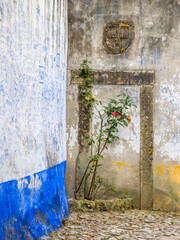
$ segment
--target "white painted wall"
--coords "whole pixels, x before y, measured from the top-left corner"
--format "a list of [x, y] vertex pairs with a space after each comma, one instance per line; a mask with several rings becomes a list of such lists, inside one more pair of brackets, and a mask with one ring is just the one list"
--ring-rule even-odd
[[65, 131], [66, 125], [66, 119], [65, 115], [66, 107], [66, 62], [67, 40], [67, 0], [0, 0], [0, 7], [0, 90], [0, 183], [10, 180], [20, 178], [56, 165], [66, 160], [66, 135]]

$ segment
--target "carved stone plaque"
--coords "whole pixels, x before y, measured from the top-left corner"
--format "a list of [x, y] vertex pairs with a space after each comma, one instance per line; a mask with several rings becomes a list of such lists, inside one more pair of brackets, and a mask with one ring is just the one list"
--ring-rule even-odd
[[134, 38], [134, 26], [132, 22], [133, 21], [127, 21], [123, 20], [123, 21], [114, 22], [110, 22], [105, 25], [103, 35], [103, 45], [105, 50], [107, 54], [113, 54], [111, 55], [121, 54], [125, 52], [128, 49], [132, 42]]

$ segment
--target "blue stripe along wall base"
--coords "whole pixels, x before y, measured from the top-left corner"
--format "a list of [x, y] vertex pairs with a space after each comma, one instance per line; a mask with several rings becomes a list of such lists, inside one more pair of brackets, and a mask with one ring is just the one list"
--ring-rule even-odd
[[0, 184], [0, 240], [9, 240], [36, 239], [53, 231], [62, 226], [62, 219], [68, 217], [68, 202], [65, 189], [65, 184], [64, 180], [65, 172], [66, 160], [58, 165], [48, 169], [24, 178], [18, 180], [14, 180], [10, 181]]

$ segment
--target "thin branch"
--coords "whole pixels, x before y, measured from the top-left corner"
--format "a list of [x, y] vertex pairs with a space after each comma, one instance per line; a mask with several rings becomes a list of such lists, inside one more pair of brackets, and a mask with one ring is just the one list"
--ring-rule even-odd
[[87, 166], [83, 176], [79, 185], [78, 189], [73, 192], [76, 193], [79, 191], [84, 179], [90, 164], [92, 161], [93, 160], [89, 160], [89, 162]]

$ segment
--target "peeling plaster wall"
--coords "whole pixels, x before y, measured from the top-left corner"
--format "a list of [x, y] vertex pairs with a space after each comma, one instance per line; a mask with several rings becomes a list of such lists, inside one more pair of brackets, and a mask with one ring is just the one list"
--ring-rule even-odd
[[64, 177], [66, 161], [66, 74], [67, 36], [67, 0], [27, 0], [23, 1], [17, 0], [0, 0], [0, 69], [1, 73], [0, 78], [0, 206], [1, 204], [0, 213], [1, 217], [0, 224], [0, 239], [34, 239], [52, 231], [62, 225], [62, 218], [66, 217], [68, 213], [68, 207], [64, 183]]
[[[92, 63], [92, 67], [100, 71], [106, 71], [115, 72], [128, 70], [129, 71], [142, 70], [147, 71], [151, 70], [155, 71], [154, 96], [154, 158], [153, 162], [154, 174], [154, 209], [175, 210], [180, 211], [180, 174], [179, 170], [180, 166], [180, 111], [179, 107], [180, 103], [180, 40], [180, 4], [178, 0], [170, 1], [172, 0], [155, 0], [151, 1], [147, 0], [112, 0], [114, 1], [104, 0], [100, 1], [94, 0], [89, 1], [79, 0], [76, 2], [69, 0], [69, 47], [68, 70], [77, 70], [87, 53]], [[102, 46], [103, 28], [108, 21], [119, 21], [123, 19], [132, 20], [134, 24], [135, 38], [131, 46], [124, 54], [118, 55], [107, 55]], [[68, 132], [72, 127], [70, 138], [68, 138], [68, 150], [69, 148], [69, 141], [71, 138], [71, 163], [68, 156], [68, 180], [70, 175], [73, 182], [74, 180], [74, 170], [75, 164], [78, 154], [78, 144], [76, 138], [78, 130], [78, 107], [77, 102], [78, 86], [70, 84], [71, 75], [69, 76], [68, 85], [68, 94], [72, 98], [67, 100], [67, 108], [74, 105], [76, 109], [74, 113], [76, 113], [72, 119], [68, 113]], [[68, 196], [73, 196], [74, 184], [67, 185]], [[104, 94], [109, 88], [109, 86], [103, 86], [101, 97], [104, 98]], [[123, 165], [122, 167], [125, 177], [120, 180], [125, 182], [127, 174]], [[108, 168], [108, 175], [111, 176], [113, 172], [113, 167]], [[111, 97], [115, 95], [113, 91], [109, 90]], [[127, 146], [129, 149], [131, 143], [127, 141]], [[119, 191], [123, 188], [123, 184]], [[96, 86], [94, 90], [96, 93]]]

